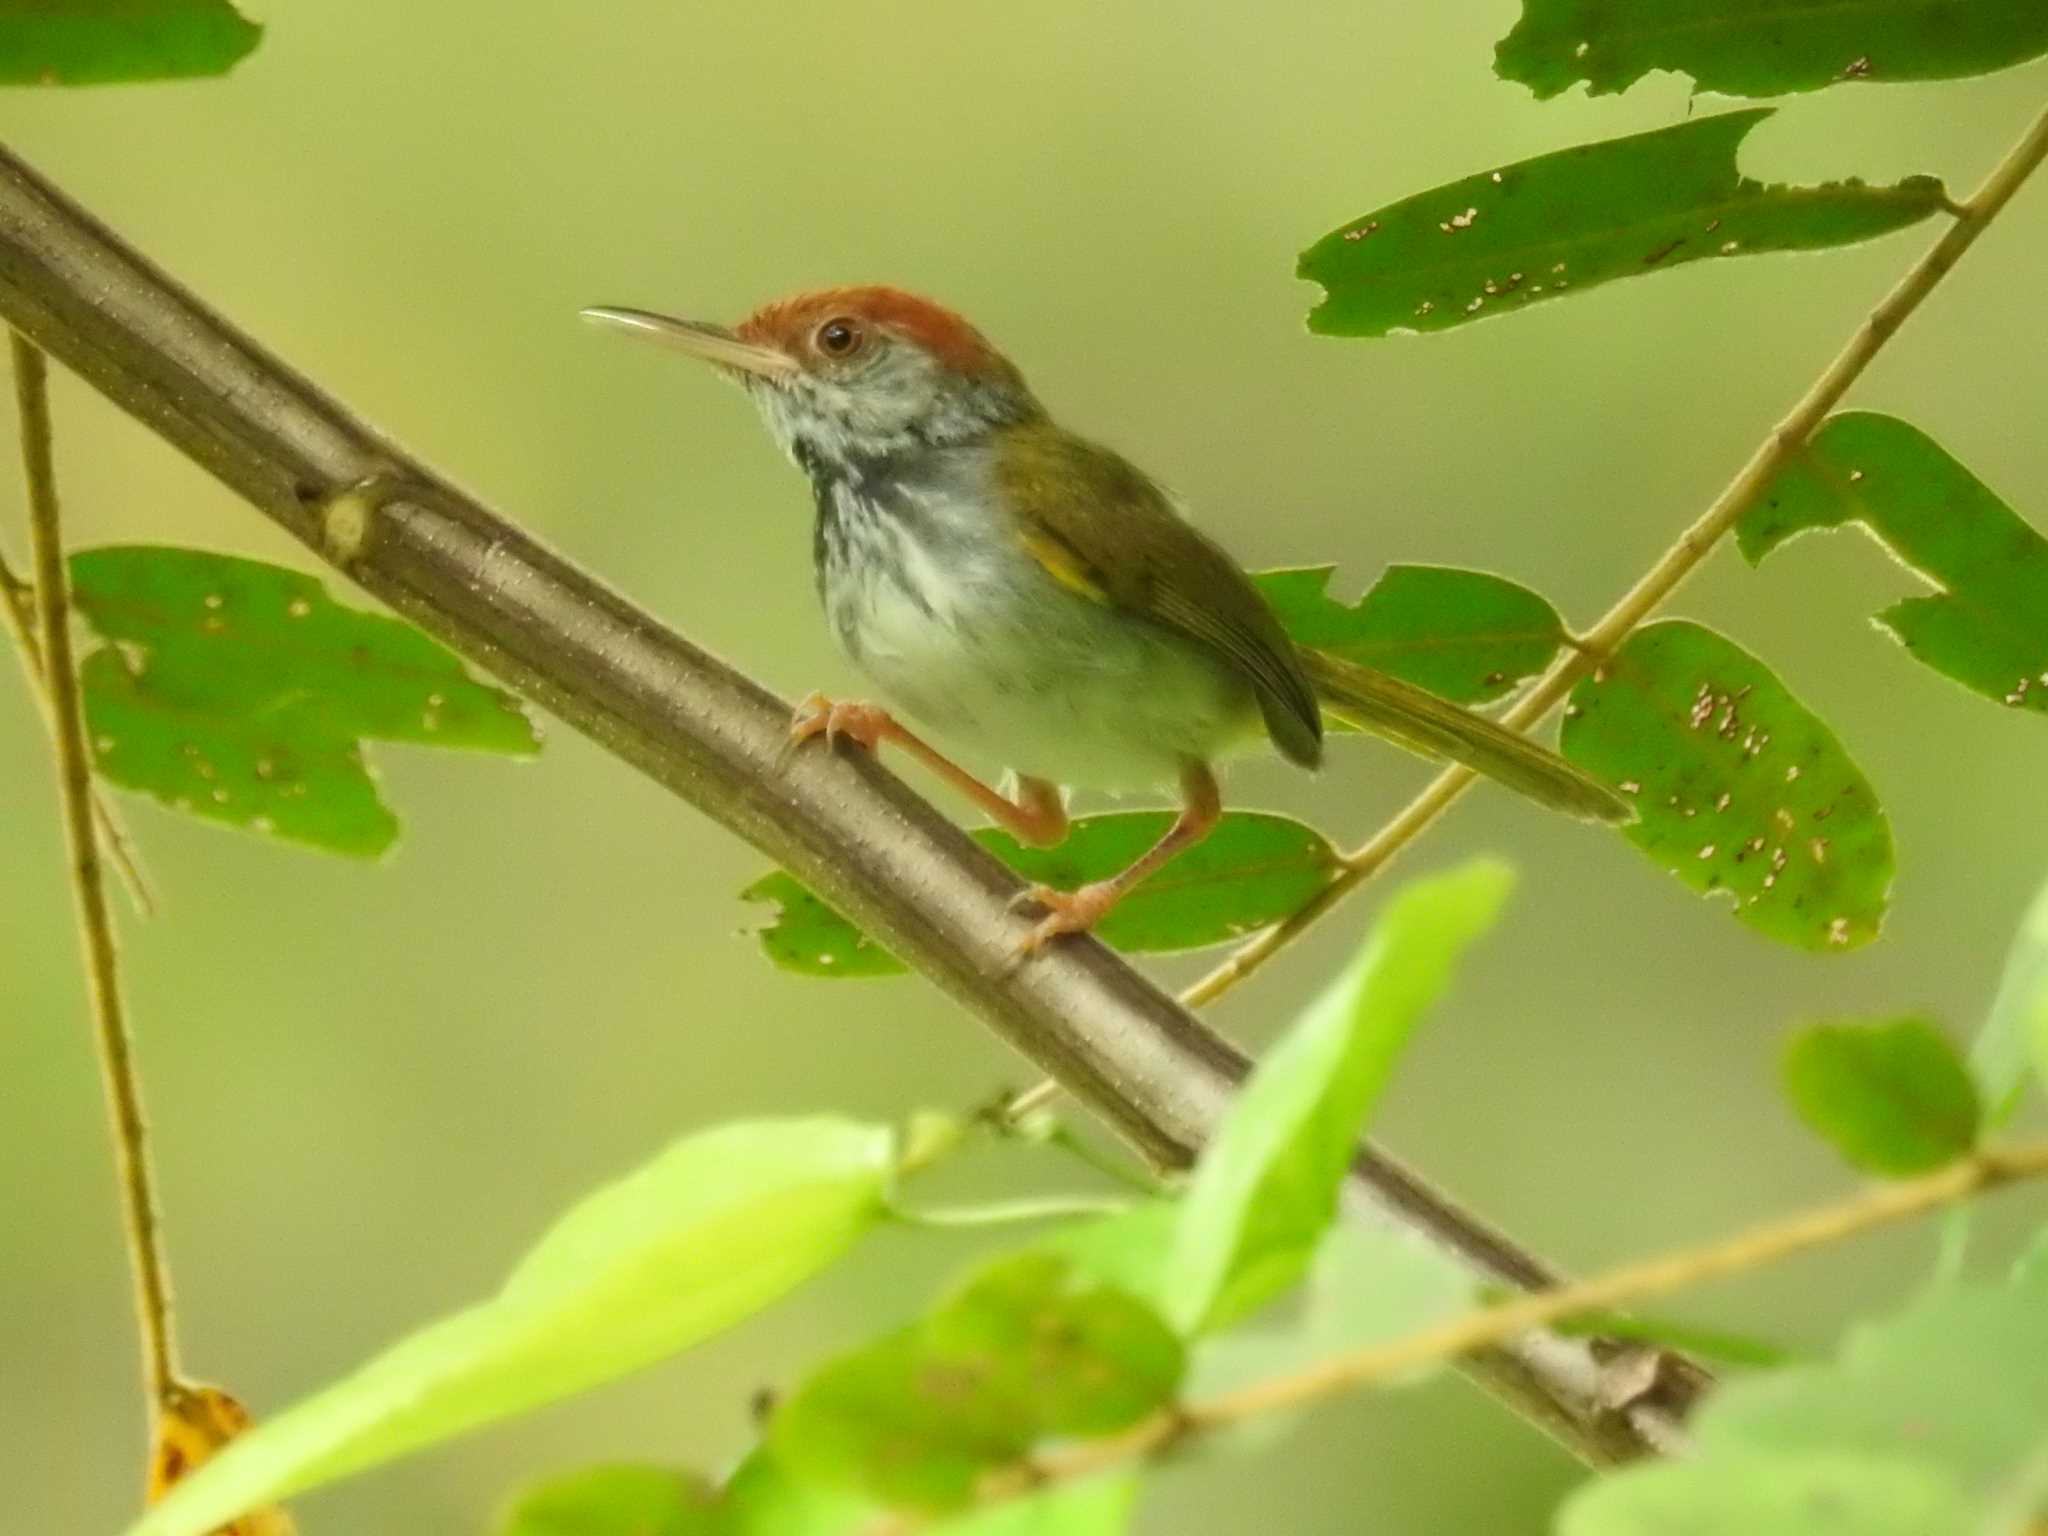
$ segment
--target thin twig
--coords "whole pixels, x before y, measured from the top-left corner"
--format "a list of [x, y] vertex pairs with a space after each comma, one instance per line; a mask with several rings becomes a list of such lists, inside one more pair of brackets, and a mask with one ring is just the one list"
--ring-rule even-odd
[[120, 989], [115, 941], [103, 885], [94, 820], [90, 759], [69, 633], [68, 592], [55, 483], [44, 357], [30, 341], [14, 332], [12, 353], [28, 498], [43, 672], [48, 682], [56, 759], [87, 985], [111, 1119], [142, 1342], [145, 1384], [152, 1408], [167, 1405], [179, 1389], [170, 1319], [169, 1283], [159, 1237], [140, 1094]]
[[[1875, 1186], [1851, 1198], [1746, 1230], [1726, 1239], [1629, 1265], [1571, 1285], [1480, 1308], [1386, 1343], [1341, 1355], [1189, 1404], [1171, 1406], [1116, 1435], [1059, 1448], [985, 1477], [978, 1502], [989, 1505], [1102, 1473], [1126, 1463], [1180, 1448], [1192, 1439], [1271, 1413], [1300, 1408], [1339, 1394], [1403, 1380], [1420, 1368], [1440, 1364], [1571, 1318], [1645, 1301], [1722, 1276], [1759, 1267], [2024, 1180], [2048, 1175], [2048, 1139], [1984, 1151], [1917, 1179]], [[918, 1527], [915, 1518], [900, 1517], [870, 1529], [867, 1536], [899, 1536]]]
[[[13, 570], [4, 553], [0, 550], [0, 619], [12, 638], [35, 697], [44, 710], [46, 723], [54, 730], [50, 689], [42, 658], [42, 648], [36, 637], [36, 613], [33, 586]], [[147, 918], [156, 914], [155, 896], [122, 821], [96, 785], [93, 794], [95, 817], [106, 848], [111, 855], [128, 896], [139, 914]]]
[[[1573, 687], [1669, 597], [1754, 504], [1789, 458], [1795, 455], [1904, 322], [1931, 293], [2048, 154], [2048, 111], [2044, 111], [1975, 193], [1957, 208], [1955, 221], [1866, 318], [1855, 334], [1713, 503], [1583, 638], [1501, 716], [1501, 724], [1522, 731], [1536, 726], [1567, 698]], [[1180, 995], [1191, 1009], [1214, 1000], [1263, 965], [1345, 896], [1386, 866], [1470, 787], [1477, 775], [1460, 765], [1442, 771], [1416, 798], [1362, 845], [1344, 856], [1342, 869], [1297, 911], [1256, 936]]]

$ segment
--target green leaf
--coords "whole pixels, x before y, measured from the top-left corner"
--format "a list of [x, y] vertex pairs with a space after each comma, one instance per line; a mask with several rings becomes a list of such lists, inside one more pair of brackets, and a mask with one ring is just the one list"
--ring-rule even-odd
[[1712, 1462], [1676, 1461], [1614, 1473], [1580, 1490], [1559, 1512], [1557, 1536], [1826, 1536], [1977, 1536], [1983, 1527], [1971, 1524], [1970, 1505], [1939, 1471], [1869, 1456], [1816, 1453], [1786, 1456], [1759, 1449], [1727, 1455]]
[[1160, 1198], [1141, 1202], [1119, 1213], [1069, 1224], [1045, 1235], [1037, 1245], [1070, 1261], [1079, 1273], [1138, 1297], [1162, 1311], [1167, 1305], [1169, 1268], [1180, 1211], [1179, 1200]]
[[1422, 1013], [1442, 992], [1460, 955], [1492, 924], [1512, 885], [1512, 873], [1498, 863], [1483, 860], [1408, 885], [1387, 905], [1360, 954], [1261, 1060], [1201, 1158], [1186, 1196], [1168, 1276], [1169, 1316], [1184, 1333], [1213, 1329], [1243, 1317], [1300, 1279], [1335, 1213], [1339, 1189], [1365, 1122]]
[[[1197, 1400], [1253, 1382], [1311, 1368], [1321, 1361], [1384, 1344], [1457, 1315], [1476, 1303], [1478, 1286], [1473, 1272], [1433, 1243], [1391, 1223], [1339, 1221], [1331, 1225], [1316, 1248], [1305, 1283], [1260, 1313], [1254, 1321], [1203, 1341], [1196, 1354], [1189, 1395]], [[1433, 1365], [1415, 1373], [1418, 1378], [1441, 1368]]]
[[2048, 715], [2048, 541], [1930, 438], [1902, 420], [1874, 413], [1854, 412], [1830, 417], [1801, 455], [1779, 474], [1737, 528], [1740, 547], [1753, 564], [1797, 533], [1858, 522], [1904, 564], [1942, 591], [1901, 601], [1875, 620], [1921, 662], [1982, 695], [2013, 708]]
[[1617, 1312], [1591, 1312], [1577, 1315], [1553, 1326], [1555, 1331], [1566, 1336], [1603, 1338], [1657, 1345], [1678, 1350], [1719, 1363], [1756, 1368], [1778, 1367], [1792, 1362], [1793, 1356], [1783, 1347], [1752, 1336], [1675, 1319]]
[[1934, 177], [1912, 177], [1887, 188], [1850, 181], [1810, 187], [1768, 186], [1738, 174], [1736, 146], [1771, 108], [1701, 118], [1643, 134], [1572, 148], [1471, 176], [1372, 211], [1331, 232], [1302, 255], [1297, 274], [1329, 290], [1307, 321], [1317, 334], [1373, 337], [1393, 332], [1442, 330], [1633, 276], [1665, 270], [1707, 258], [1823, 248], [1862, 241], [1915, 223], [1942, 208], [1946, 194]]
[[1521, 20], [1496, 47], [1496, 73], [1528, 86], [1539, 99], [1553, 97], [1584, 79], [1591, 95], [1622, 91], [1653, 69], [1689, 74], [1699, 90], [1752, 98], [1813, 90], [1841, 81], [1897, 81], [1953, 78], [1998, 71], [2048, 50], [2048, 11], [2035, 0], [1835, 0], [1820, 6], [1809, 0], [1637, 0], [1618, 6], [1603, 0], [1524, 0]]
[[802, 1479], [793, 1474], [776, 1454], [772, 1445], [764, 1442], [753, 1449], [735, 1469], [721, 1493], [717, 1536], [862, 1536], [885, 1512], [871, 1501], [846, 1490]]
[[31, 0], [0, 8], [0, 84], [94, 84], [222, 74], [254, 49], [263, 29], [245, 19], [225, 0]]
[[940, 1511], [966, 1506], [984, 1474], [1016, 1464], [1044, 1437], [1097, 1437], [1129, 1427], [1174, 1399], [1186, 1364], [1182, 1344], [1150, 1308], [1129, 1293], [1097, 1282], [1059, 1254], [1035, 1250], [991, 1263], [922, 1320], [821, 1368], [778, 1411], [769, 1431], [776, 1454], [795, 1475], [857, 1490], [888, 1505]]
[[1255, 572], [1252, 578], [1295, 644], [1389, 673], [1458, 703], [1492, 703], [1548, 665], [1565, 637], [1561, 617], [1549, 602], [1529, 589], [1486, 572], [1417, 565], [1390, 565], [1360, 600], [1348, 606], [1327, 594], [1334, 565]]
[[1571, 695], [1561, 736], [1563, 755], [1632, 799], [1641, 818], [1620, 832], [1695, 891], [1729, 896], [1738, 919], [1773, 939], [1812, 950], [1853, 949], [1877, 936], [1895, 867], [1889, 825], [1871, 787], [1827, 725], [1805, 708], [1761, 662], [1712, 630], [1675, 619], [1642, 627]]
[[82, 551], [69, 560], [78, 608], [109, 645], [87, 656], [80, 674], [98, 772], [109, 781], [201, 817], [360, 857], [387, 849], [399, 830], [362, 760], [359, 737], [529, 756], [539, 748], [534, 728], [510, 695], [471, 680], [456, 656], [407, 623], [340, 607], [312, 576], [255, 561], [172, 547], [118, 546]]
[[[1145, 881], [1094, 930], [1107, 944], [1131, 952], [1162, 952], [1221, 944], [1290, 914], [1326, 883], [1336, 867], [1337, 853], [1316, 830], [1287, 817], [1255, 812], [1227, 812], [1209, 837]], [[774, 871], [743, 889], [742, 899], [774, 904], [777, 913], [757, 934], [767, 955], [779, 967], [805, 975], [839, 977], [899, 974], [904, 967], [785, 872]], [[1054, 849], [1026, 848], [1000, 829], [980, 828], [972, 836], [1025, 879], [1068, 890], [1116, 874], [1134, 862], [1162, 836], [1174, 818], [1168, 811], [1107, 812], [1075, 820], [1066, 841]]]
[[[883, 1523], [887, 1509], [855, 1493], [796, 1477], [765, 1444], [744, 1459], [726, 1488], [715, 1529], [718, 1536], [862, 1536]], [[1113, 1475], [1055, 1487], [922, 1526], [925, 1536], [1114, 1536], [1127, 1529], [1138, 1489], [1135, 1477]]]
[[2009, 948], [2001, 981], [1971, 1054], [1970, 1064], [1993, 1125], [2008, 1119], [2018, 1103], [2030, 1056], [2048, 1085], [2048, 884], [2044, 884], [2031, 903]]
[[1908, 1176], [1940, 1167], [1970, 1152], [1976, 1144], [1983, 1118], [1977, 1089], [1958, 1053], [1936, 1026], [1921, 1018], [1907, 1017], [1880, 1023], [1818, 1023], [1804, 1027], [1789, 1039], [1782, 1064], [1786, 1090], [1799, 1117], [1856, 1168], [1883, 1176]]
[[1810, 1536], [1977, 1536], [1986, 1531], [2018, 1531], [2042, 1497], [2048, 1453], [2048, 1307], [2048, 1273], [2022, 1272], [2010, 1286], [1950, 1287], [1931, 1293], [1899, 1316], [1854, 1328], [1838, 1361], [1762, 1374], [1721, 1386], [1693, 1419], [1694, 1453], [1689, 1459], [1607, 1475], [1579, 1491], [1560, 1513], [1559, 1536]]
[[522, 1494], [500, 1524], [500, 1536], [711, 1536], [718, 1528], [713, 1495], [703, 1480], [692, 1474], [651, 1466], [626, 1464], [591, 1467], [548, 1480]]
[[131, 1536], [200, 1536], [241, 1513], [626, 1374], [669, 1356], [759, 1310], [837, 1257], [883, 1217], [894, 1143], [887, 1129], [836, 1119], [736, 1122], [685, 1138], [627, 1178], [593, 1195], [567, 1213], [516, 1268], [496, 1296], [412, 1334], [342, 1380], [259, 1425], [194, 1474], [128, 1529]]

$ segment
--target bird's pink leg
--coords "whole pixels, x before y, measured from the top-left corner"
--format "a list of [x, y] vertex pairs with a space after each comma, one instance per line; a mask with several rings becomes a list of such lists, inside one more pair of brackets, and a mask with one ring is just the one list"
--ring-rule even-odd
[[1057, 787], [1043, 780], [1020, 776], [1017, 801], [1007, 798], [901, 725], [884, 708], [870, 703], [833, 701], [815, 692], [800, 704], [790, 726], [791, 743], [800, 744], [822, 733], [830, 744], [846, 737], [875, 752], [884, 741], [896, 744], [988, 813], [1001, 826], [1027, 846], [1052, 847], [1064, 840], [1070, 824]]
[[1048, 912], [1019, 946], [1020, 955], [1031, 955], [1061, 934], [1088, 930], [1143, 881], [1188, 848], [1205, 839], [1221, 818], [1220, 790], [1212, 771], [1203, 763], [1191, 761], [1184, 766], [1181, 777], [1183, 804], [1180, 814], [1154, 847], [1117, 875], [1067, 892], [1039, 884], [1020, 894], [1016, 904], [1034, 903]]

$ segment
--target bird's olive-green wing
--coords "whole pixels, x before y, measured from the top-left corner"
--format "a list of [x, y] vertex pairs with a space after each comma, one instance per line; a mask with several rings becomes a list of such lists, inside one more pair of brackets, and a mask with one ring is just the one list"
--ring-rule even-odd
[[1231, 558], [1178, 514], [1160, 488], [1122, 457], [1039, 422], [1010, 429], [997, 452], [996, 471], [1005, 503], [1018, 515], [1020, 543], [1055, 579], [1083, 596], [1137, 614], [1199, 643], [1240, 671], [1254, 688], [1270, 735], [1286, 757], [1310, 767], [1321, 761], [1322, 721], [1317, 699], [1293, 646], [1257, 591]]

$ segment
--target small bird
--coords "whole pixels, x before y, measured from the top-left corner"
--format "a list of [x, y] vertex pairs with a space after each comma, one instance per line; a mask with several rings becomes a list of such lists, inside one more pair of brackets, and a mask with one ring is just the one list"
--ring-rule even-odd
[[628, 308], [596, 307], [582, 314], [709, 361], [750, 394], [773, 438], [811, 481], [816, 509], [813, 549], [817, 589], [836, 641], [893, 706], [939, 734], [1010, 769], [1011, 793], [989, 786], [877, 705], [809, 696], [793, 718], [791, 738], [899, 745], [1029, 846], [1055, 846], [1068, 832], [1064, 787], [1125, 790], [1178, 782], [1181, 812], [1157, 844], [1121, 873], [1070, 892], [1037, 885], [1020, 895], [1045, 913], [1019, 947], [1028, 955], [1061, 934], [1087, 930], [1143, 880], [1209, 833], [1222, 815], [1216, 760], [1266, 739], [1288, 760], [1313, 770], [1323, 758], [1323, 709], [1424, 755], [1455, 759], [1556, 810], [1607, 823], [1633, 819], [1627, 803], [1552, 752], [1418, 687], [1322, 653], [1298, 650], [1239, 565], [1185, 519], [1169, 494], [1123, 457], [1055, 425], [1014, 364], [956, 312], [894, 287], [854, 285], [798, 294], [764, 305], [734, 328]]

